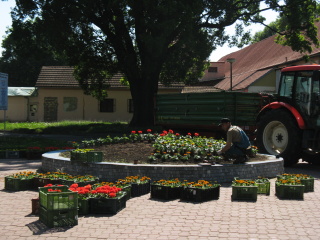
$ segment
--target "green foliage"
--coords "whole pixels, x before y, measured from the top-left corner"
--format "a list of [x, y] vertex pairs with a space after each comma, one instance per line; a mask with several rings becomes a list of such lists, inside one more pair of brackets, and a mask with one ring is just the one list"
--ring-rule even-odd
[[[217, 45], [221, 45], [227, 42], [240, 46], [248, 42], [249, 34], [243, 30], [243, 26], [252, 23], [263, 23], [264, 19], [259, 13], [265, 9], [260, 9], [260, 3], [264, 2], [268, 8], [280, 12], [280, 17], [284, 16], [288, 19], [284, 34], [279, 36], [278, 42], [285, 45], [290, 45], [294, 51], [310, 51], [312, 44], [318, 45], [317, 32], [314, 26], [315, 17], [314, 13], [317, 8], [316, 0], [258, 1], [240, 1], [236, 0], [228, 1], [223, 0], [211, 1], [144, 0], [140, 1], [71, 1], [19, 0], [13, 13], [14, 21], [28, 21], [37, 23], [38, 28], [33, 34], [43, 36], [51, 51], [67, 57], [68, 65], [76, 67], [76, 77], [86, 93], [90, 94], [99, 99], [103, 98], [108, 87], [109, 80], [118, 73], [123, 73], [129, 83], [134, 106], [134, 113], [131, 124], [137, 126], [152, 125], [154, 120], [153, 114], [154, 110], [153, 99], [158, 90], [158, 83], [161, 82], [165, 85], [175, 82], [183, 82], [188, 84], [196, 81], [201, 75], [205, 67], [207, 58]], [[237, 22], [235, 36], [228, 36], [223, 29]], [[23, 47], [29, 46], [21, 42]]]
[[[123, 122], [104, 122], [82, 121], [62, 121], [58, 122], [6, 122], [5, 126], [6, 131], [9, 131], [15, 133], [31, 133], [54, 134], [61, 134], [66, 135], [64, 134], [85, 135], [95, 133], [123, 133], [130, 132], [131, 130], [127, 123]], [[0, 129], [4, 129], [4, 123], [0, 123]]]
[[40, 72], [42, 66], [46, 66], [65, 65], [66, 63], [65, 57], [62, 56], [52, 49], [51, 45], [46, 42], [45, 38], [41, 33], [41, 31], [38, 20], [22, 22], [14, 20], [11, 27], [7, 32], [7, 36], [2, 43], [4, 50], [0, 59], [0, 72], [8, 73], [9, 79], [9, 86], [35, 86], [36, 81]]
[[251, 43], [255, 43], [274, 35], [279, 32], [281, 32], [285, 30], [286, 20], [285, 18], [277, 18], [276, 21], [272, 22], [266, 27], [263, 30], [256, 33], [255, 34], [252, 38]]

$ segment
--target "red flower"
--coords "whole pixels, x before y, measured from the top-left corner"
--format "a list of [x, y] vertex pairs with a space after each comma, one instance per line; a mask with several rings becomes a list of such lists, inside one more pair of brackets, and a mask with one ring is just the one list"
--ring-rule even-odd
[[193, 134], [189, 133], [187, 134], [190, 136]]
[[175, 134], [176, 136], [180, 136], [180, 134], [178, 133]]
[[111, 198], [116, 197], [116, 193], [110, 193], [109, 195]]
[[138, 131], [139, 135], [140, 134], [144, 133], [142, 131]]
[[131, 131], [132, 134], [136, 134], [136, 131]]
[[70, 188], [78, 188], [78, 184], [75, 183], [71, 185]]
[[172, 133], [173, 135], [174, 131], [170, 129], [169, 132], [170, 133]]
[[50, 187], [54, 185], [52, 184], [48, 184], [43, 187]]
[[148, 131], [149, 133], [153, 131], [151, 129], [147, 129], [147, 133]]
[[48, 189], [48, 192], [61, 192], [61, 190], [59, 189], [54, 190], [52, 189]]
[[199, 133], [194, 133], [194, 136], [199, 136]]

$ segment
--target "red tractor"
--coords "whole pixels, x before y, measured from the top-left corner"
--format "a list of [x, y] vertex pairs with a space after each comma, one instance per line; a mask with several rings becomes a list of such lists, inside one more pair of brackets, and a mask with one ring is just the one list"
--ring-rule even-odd
[[319, 90], [320, 74], [320, 65], [302, 65], [298, 66], [287, 67], [281, 70], [281, 76], [278, 93], [271, 102], [262, 108], [257, 118], [257, 144], [260, 151], [273, 155], [277, 155], [283, 158], [286, 166], [292, 165], [296, 163], [301, 159], [312, 164], [320, 165], [320, 94]]

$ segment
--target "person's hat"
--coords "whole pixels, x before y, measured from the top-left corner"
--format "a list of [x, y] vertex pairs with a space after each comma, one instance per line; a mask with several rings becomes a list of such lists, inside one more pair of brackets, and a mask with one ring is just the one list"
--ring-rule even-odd
[[227, 123], [231, 122], [229, 118], [222, 118], [220, 121], [219, 127], [220, 126], [224, 123]]

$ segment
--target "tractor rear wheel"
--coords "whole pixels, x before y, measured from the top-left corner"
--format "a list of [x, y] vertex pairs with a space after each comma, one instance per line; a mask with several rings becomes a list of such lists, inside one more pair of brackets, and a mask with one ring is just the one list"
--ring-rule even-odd
[[284, 160], [284, 166], [290, 166], [296, 164], [301, 157], [301, 141], [302, 133], [297, 125], [296, 121], [288, 111], [281, 109], [276, 109], [270, 111], [263, 116], [258, 124], [257, 135], [257, 142], [258, 148], [260, 152], [278, 156], [282, 157]]

